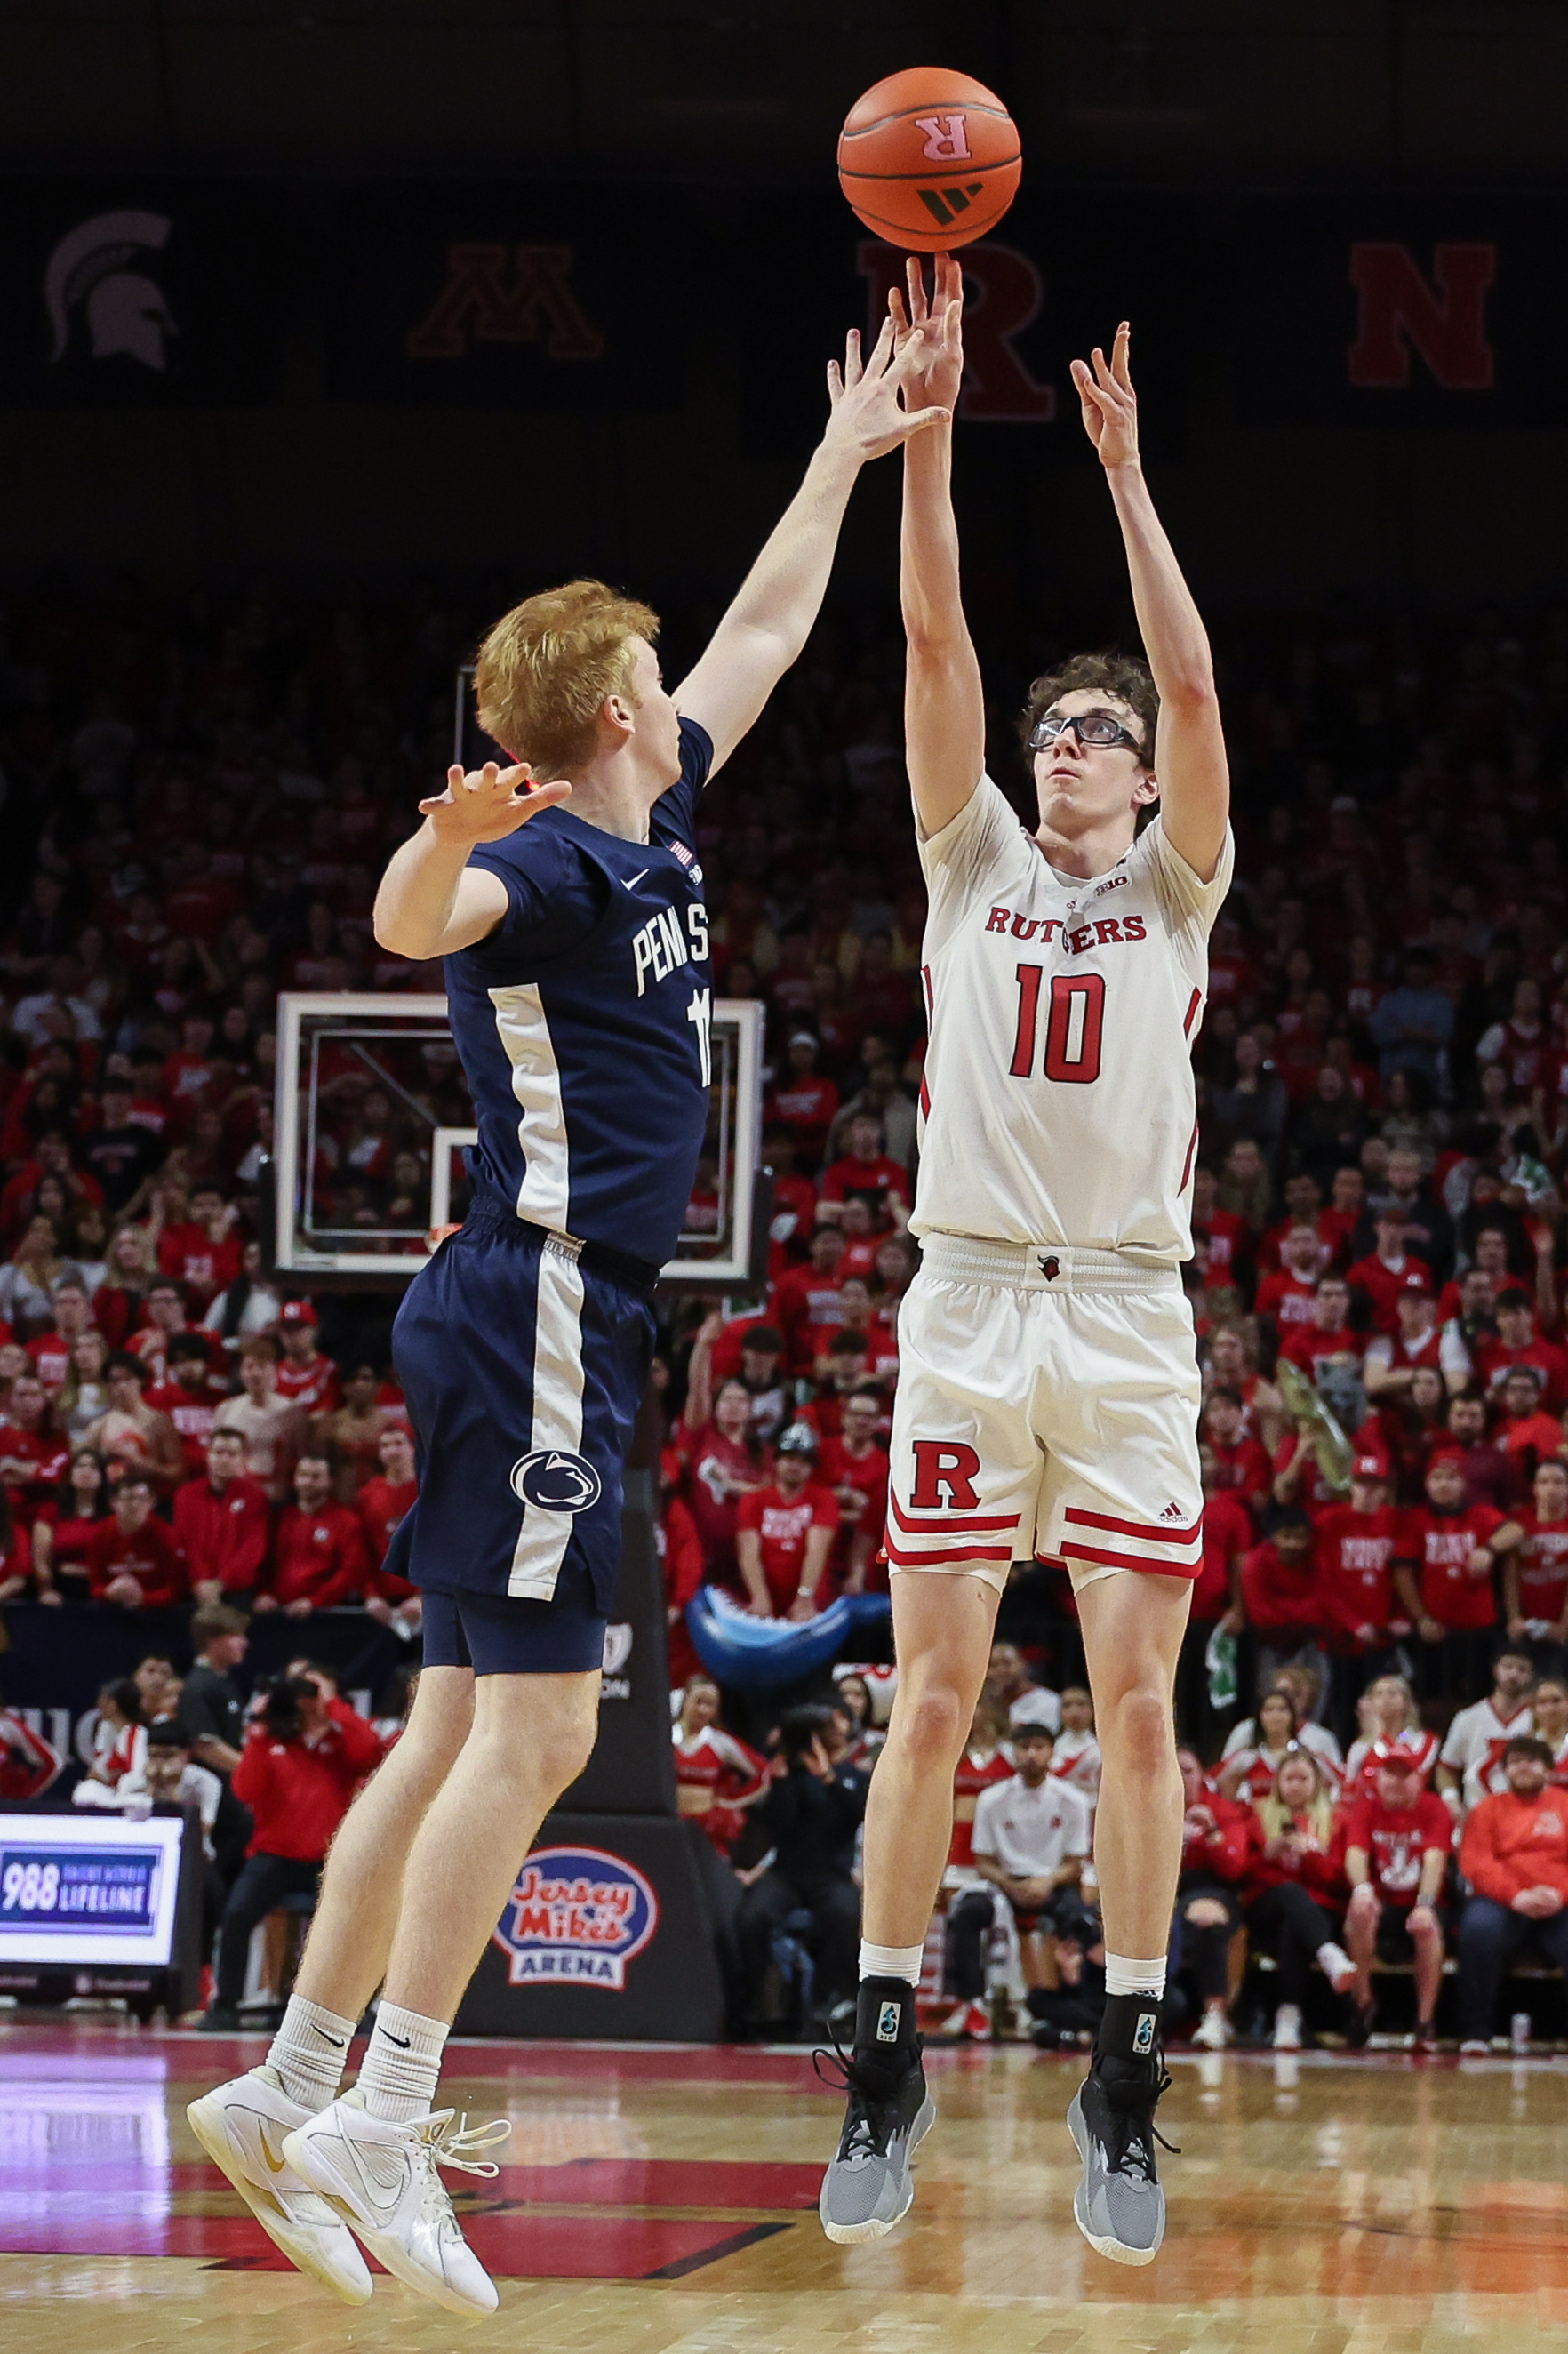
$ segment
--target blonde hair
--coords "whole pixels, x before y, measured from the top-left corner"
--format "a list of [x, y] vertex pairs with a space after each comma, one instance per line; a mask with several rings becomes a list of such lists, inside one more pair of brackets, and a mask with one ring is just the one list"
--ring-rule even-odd
[[651, 608], [586, 578], [535, 595], [511, 610], [489, 631], [477, 653], [474, 684], [480, 725], [519, 760], [527, 761], [543, 781], [586, 761], [594, 752], [596, 718], [608, 696], [631, 697], [634, 636], [655, 641], [661, 624]]
[[1326, 1848], [1332, 1831], [1334, 1805], [1327, 1788], [1322, 1766], [1317, 1755], [1304, 1745], [1292, 1744], [1275, 1774], [1273, 1788], [1255, 1807], [1266, 1839], [1276, 1837], [1295, 1819], [1295, 1812], [1287, 1808], [1278, 1796], [1278, 1776], [1289, 1765], [1303, 1761], [1312, 1768], [1315, 1785], [1314, 1795], [1306, 1810], [1313, 1834]]

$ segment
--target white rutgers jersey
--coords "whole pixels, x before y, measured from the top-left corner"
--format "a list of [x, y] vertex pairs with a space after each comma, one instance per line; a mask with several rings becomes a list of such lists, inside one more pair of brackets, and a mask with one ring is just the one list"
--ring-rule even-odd
[[919, 846], [931, 901], [922, 955], [930, 1036], [923, 1087], [918, 1199], [911, 1230], [1123, 1252], [1150, 1264], [1179, 1264], [1192, 1253], [1188, 1194], [1196, 1147], [1196, 1101], [1190, 1054], [1207, 991], [1207, 938], [1231, 884], [1234, 851], [1229, 830], [1214, 880], [1204, 885], [1167, 840], [1158, 814], [1111, 871], [1084, 882], [1056, 873], [995, 783], [984, 775], [963, 811]]

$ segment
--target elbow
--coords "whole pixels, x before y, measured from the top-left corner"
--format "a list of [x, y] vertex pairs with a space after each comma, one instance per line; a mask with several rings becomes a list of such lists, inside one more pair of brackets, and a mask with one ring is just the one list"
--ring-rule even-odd
[[1189, 718], [1218, 711], [1218, 695], [1213, 665], [1205, 654], [1202, 658], [1182, 662], [1172, 675], [1162, 675], [1158, 684], [1161, 708], [1174, 716]]

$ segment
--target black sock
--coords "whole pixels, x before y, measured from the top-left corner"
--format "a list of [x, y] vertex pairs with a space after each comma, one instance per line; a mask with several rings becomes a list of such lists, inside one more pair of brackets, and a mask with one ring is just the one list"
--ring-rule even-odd
[[1096, 2057], [1153, 2064], [1160, 2057], [1162, 1999], [1152, 1993], [1108, 1994], [1095, 2045]]
[[857, 2061], [880, 2065], [900, 2074], [917, 2059], [919, 2051], [916, 2015], [916, 1988], [904, 1978], [875, 1976], [860, 1981], [858, 1992], [853, 2051]]

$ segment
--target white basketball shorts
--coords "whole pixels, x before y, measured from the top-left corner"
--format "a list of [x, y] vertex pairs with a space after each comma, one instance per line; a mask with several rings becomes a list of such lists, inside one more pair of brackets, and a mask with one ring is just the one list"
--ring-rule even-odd
[[943, 1235], [923, 1238], [923, 1265], [901, 1304], [898, 1327], [900, 1366], [893, 1422], [886, 1550], [890, 1570], [973, 1574], [1001, 1590], [1015, 1560], [1060, 1559], [1076, 1590], [1123, 1570], [1193, 1580], [1202, 1564], [1202, 1500], [1197, 1439], [1201, 1391], [1192, 1315], [1175, 1268], [1142, 1267], [1117, 1254], [1006, 1245]]

